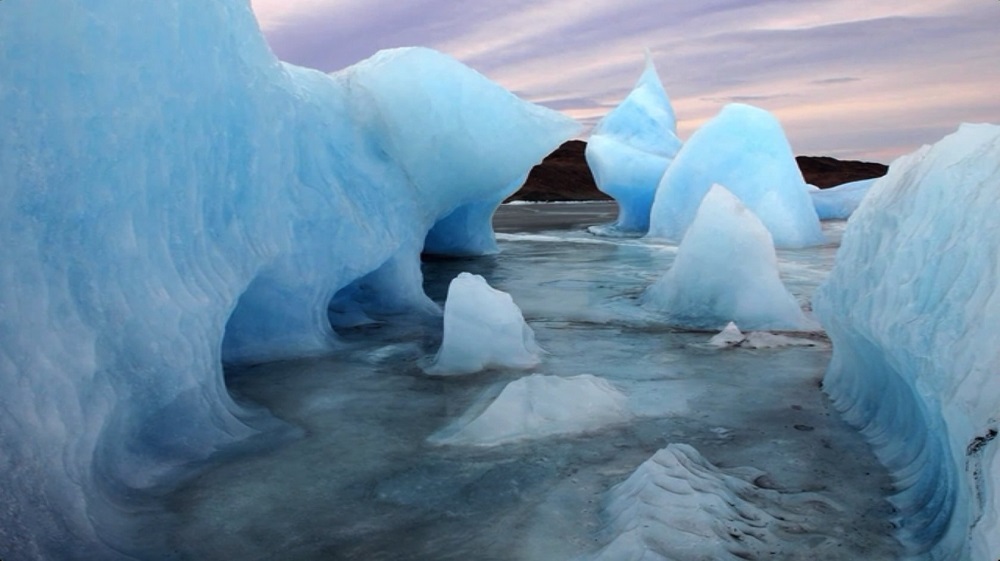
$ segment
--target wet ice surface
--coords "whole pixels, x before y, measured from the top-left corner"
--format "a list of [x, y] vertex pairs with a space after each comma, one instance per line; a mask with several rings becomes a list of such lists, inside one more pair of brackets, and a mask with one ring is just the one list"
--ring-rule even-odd
[[[583, 225], [610, 221], [606, 205], [521, 205], [501, 208], [500, 256], [426, 263], [427, 293], [442, 303], [449, 281], [462, 270], [483, 275], [491, 285], [512, 295], [548, 355], [530, 373], [564, 376], [591, 374], [605, 379], [626, 395], [635, 417], [630, 422], [580, 436], [554, 437], [487, 448], [429, 445], [426, 438], [498, 395], [504, 385], [528, 373], [496, 369], [460, 378], [429, 377], [416, 365], [440, 344], [440, 325], [412, 321], [361, 328], [341, 334], [349, 342], [342, 353], [325, 359], [263, 365], [231, 376], [228, 384], [237, 400], [263, 407], [302, 432], [301, 437], [251, 453], [224, 454], [169, 497], [168, 508], [176, 515], [169, 543], [180, 559], [552, 560], [593, 555], [611, 540], [603, 510], [610, 490], [668, 444], [689, 444], [719, 469], [750, 467], [767, 473], [755, 483], [790, 496], [820, 497], [792, 515], [807, 517], [803, 533], [782, 533], [783, 543], [760, 555], [768, 559], [896, 559], [900, 551], [890, 536], [889, 479], [858, 434], [841, 422], [818, 387], [830, 354], [828, 344], [767, 349], [715, 348], [707, 344], [713, 334], [671, 331], [637, 306], [637, 295], [667, 269], [676, 248], [632, 239], [603, 240], [585, 233]], [[783, 277], [794, 296], [805, 302], [829, 269], [843, 224], [827, 224], [828, 247], [779, 252]], [[544, 230], [544, 213], [550, 211], [569, 229]]]

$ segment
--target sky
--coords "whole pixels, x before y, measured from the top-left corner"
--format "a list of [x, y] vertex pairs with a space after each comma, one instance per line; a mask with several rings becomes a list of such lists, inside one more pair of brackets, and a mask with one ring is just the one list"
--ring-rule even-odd
[[780, 118], [795, 153], [887, 162], [954, 131], [961, 122], [1000, 122], [1000, 0], [487, 0], [252, 0], [252, 5], [271, 48], [281, 60], [329, 72], [340, 70], [385, 48], [420, 45], [446, 52], [523, 98], [561, 111], [583, 122], [587, 130], [626, 96], [644, 68], [644, 51], [649, 49], [678, 117], [678, 134], [684, 139], [729, 102], [745, 102], [768, 110]]

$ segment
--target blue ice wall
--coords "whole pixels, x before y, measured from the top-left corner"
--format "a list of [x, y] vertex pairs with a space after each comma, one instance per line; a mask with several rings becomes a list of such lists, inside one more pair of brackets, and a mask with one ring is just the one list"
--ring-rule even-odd
[[92, 0], [0, 1], [0, 313], [0, 555], [5, 561], [31, 559], [115, 559], [132, 550], [133, 491], [148, 488], [174, 469], [254, 432], [245, 413], [231, 401], [222, 378], [221, 361], [249, 361], [327, 352], [335, 342], [325, 311], [334, 293], [360, 278], [369, 278], [387, 304], [431, 307], [420, 287], [419, 254], [429, 228], [461, 207], [495, 199], [577, 129], [576, 122], [526, 103], [446, 56], [423, 49], [392, 50], [332, 76], [279, 63], [267, 48], [246, 0]]
[[834, 343], [834, 355], [823, 385], [848, 421], [860, 428], [895, 478], [899, 536], [913, 559], [996, 561], [1000, 556], [1000, 442], [996, 438], [1000, 423], [1000, 229], [1000, 127], [993, 125], [963, 125], [957, 132], [891, 164], [888, 175], [875, 182], [851, 218], [833, 272], [816, 296], [814, 307]]

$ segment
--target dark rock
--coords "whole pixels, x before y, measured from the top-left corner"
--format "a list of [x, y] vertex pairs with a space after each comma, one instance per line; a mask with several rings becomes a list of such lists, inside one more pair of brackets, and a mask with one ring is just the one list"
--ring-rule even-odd
[[822, 189], [828, 188], [845, 183], [880, 177], [886, 174], [888, 169], [886, 165], [878, 163], [846, 160], [839, 160], [831, 157], [797, 156], [796, 161], [806, 182]]
[[[586, 142], [578, 140], [572, 140], [565, 143], [532, 169], [523, 187], [504, 202], [521, 200], [530, 201], [590, 201], [611, 200], [609, 196], [598, 190], [585, 159]], [[821, 188], [827, 188], [849, 182], [884, 176], [888, 168], [884, 164], [858, 161], [840, 160], [831, 157], [797, 156], [796, 160], [806, 182]]]
[[598, 190], [585, 159], [586, 142], [578, 140], [572, 140], [565, 143], [532, 169], [523, 187], [508, 199], [507, 202], [515, 200], [538, 201], [575, 201], [610, 200], [609, 196]]

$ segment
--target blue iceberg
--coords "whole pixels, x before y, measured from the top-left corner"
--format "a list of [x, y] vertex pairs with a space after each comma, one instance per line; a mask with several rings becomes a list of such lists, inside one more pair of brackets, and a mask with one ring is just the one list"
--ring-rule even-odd
[[724, 185], [765, 224], [778, 248], [795, 248], [822, 244], [824, 239], [815, 209], [780, 123], [767, 111], [743, 104], [729, 104], [715, 117], [696, 131], [680, 150], [659, 183], [651, 211], [649, 236], [679, 241], [693, 220], [702, 199], [713, 184]]
[[1000, 289], [1000, 220], [996, 211], [1000, 202], [1000, 127], [993, 125], [964, 125], [955, 133], [892, 163], [888, 175], [877, 182], [851, 218], [832, 274], [816, 295], [815, 308], [834, 345], [834, 355], [823, 385], [847, 420], [868, 436], [878, 456], [896, 478], [897, 493], [892, 500], [897, 510], [899, 538], [914, 558], [994, 560], [1000, 557], [1000, 442], [995, 438], [1000, 427]]
[[326, 311], [334, 295], [364, 295], [365, 306], [436, 310], [421, 289], [419, 259], [428, 232], [466, 251], [489, 250], [479, 205], [496, 203], [541, 158], [579, 130], [569, 118], [524, 102], [449, 57], [426, 49], [393, 49], [332, 76], [282, 63], [269, 51], [246, 0], [147, 2], [54, 0], [50, 2], [3, 2], [0, 26], [0, 256], [0, 504], [0, 541], [5, 559], [114, 559], [130, 553], [130, 497], [184, 465], [254, 432], [256, 418], [231, 400], [222, 377], [222, 364], [322, 353], [337, 345]]
[[648, 230], [650, 211], [659, 180], [682, 145], [676, 134], [676, 118], [672, 107], [654, 66], [651, 55], [647, 52], [645, 69], [628, 97], [596, 125], [588, 141], [585, 156], [599, 189], [614, 198], [619, 206], [618, 219], [611, 229], [624, 233], [644, 233]]
[[813, 190], [809, 192], [820, 220], [826, 220], [847, 219], [856, 210], [871, 187], [878, 179], [874, 178], [846, 183], [831, 188]]

